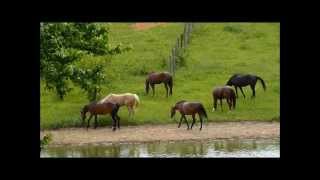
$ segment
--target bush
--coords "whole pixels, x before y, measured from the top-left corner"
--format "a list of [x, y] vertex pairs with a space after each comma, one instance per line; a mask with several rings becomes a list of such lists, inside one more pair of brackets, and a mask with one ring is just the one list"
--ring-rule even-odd
[[224, 27], [224, 31], [225, 31], [233, 33], [239, 33], [243, 31], [239, 26], [235, 25], [227, 25]]
[[183, 51], [181, 49], [177, 55], [176, 62], [177, 67], [185, 67], [187, 66], [187, 62], [186, 61], [188, 57], [188, 53], [181, 52]]

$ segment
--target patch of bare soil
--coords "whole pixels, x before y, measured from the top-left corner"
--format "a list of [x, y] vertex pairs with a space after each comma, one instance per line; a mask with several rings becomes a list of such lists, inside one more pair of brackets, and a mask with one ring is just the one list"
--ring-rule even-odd
[[131, 25], [132, 28], [136, 30], [146, 30], [157, 26], [167, 24], [165, 23], [133, 23], [135, 24]]
[[269, 138], [280, 137], [280, 122], [256, 122], [246, 121], [244, 122], [231, 122], [209, 123], [204, 124], [202, 131], [199, 131], [199, 123], [195, 124], [192, 130], [186, 130], [186, 124], [182, 124], [180, 128], [177, 128], [177, 124], [159, 125], [126, 126], [121, 126], [121, 129], [114, 132], [112, 131], [111, 127], [105, 127], [94, 129], [89, 127], [88, 131], [84, 128], [67, 128], [55, 130], [47, 130], [39, 132], [41, 137], [45, 134], [50, 133], [52, 134], [53, 140], [52, 145], [68, 144], [73, 145], [104, 143], [141, 142], [164, 141], [187, 140], [225, 139], [226, 138]]

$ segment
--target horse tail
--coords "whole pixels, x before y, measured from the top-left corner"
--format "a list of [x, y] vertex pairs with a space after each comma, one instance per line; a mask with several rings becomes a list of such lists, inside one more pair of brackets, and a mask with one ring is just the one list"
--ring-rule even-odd
[[170, 75], [168, 83], [170, 90], [170, 94], [172, 95], [173, 81], [172, 75], [171, 77]]
[[232, 100], [233, 104], [232, 102], [233, 106], [233, 109], [235, 109], [236, 105], [236, 96], [234, 91], [232, 91]]
[[140, 100], [137, 94], [134, 94], [134, 97], [136, 101], [135, 105], [137, 108], [140, 103]]
[[257, 75], [257, 79], [260, 80], [261, 83], [265, 92], [266, 89], [266, 86], [264, 80], [258, 76]]
[[145, 88], [147, 95], [149, 91], [149, 81], [150, 80], [146, 79], [145, 84]]
[[200, 107], [200, 114], [206, 118], [208, 121], [208, 117], [205, 109], [202, 104]]

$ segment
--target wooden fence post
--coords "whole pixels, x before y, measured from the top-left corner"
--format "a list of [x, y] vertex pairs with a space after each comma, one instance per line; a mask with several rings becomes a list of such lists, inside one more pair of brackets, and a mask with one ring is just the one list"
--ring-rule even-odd
[[168, 63], [168, 70], [171, 74], [171, 68], [172, 70], [171, 65], [171, 56], [169, 54]]
[[169, 55], [168, 64], [169, 62], [169, 70], [172, 75], [175, 76], [176, 65], [178, 56], [185, 52], [185, 50], [189, 43], [190, 39], [190, 35], [192, 31], [193, 27], [193, 23], [185, 23], [183, 33], [178, 36], [177, 41], [175, 45], [172, 49], [171, 55]]
[[187, 27], [186, 23], [184, 27], [184, 33], [183, 31], [184, 37], [184, 48], [186, 48], [187, 42], [186, 44], [187, 40], [187, 33], [186, 35], [187, 30], [186, 27], [187, 29], [186, 25]]
[[184, 37], [182, 33], [180, 36], [181, 43], [180, 41], [181, 45], [180, 43], [181, 48], [184, 48], [183, 43]]
[[177, 56], [180, 50], [179, 47], [179, 38], [177, 38], [176, 47], [176, 52]]
[[175, 66], [174, 68], [175, 60], [175, 46], [172, 50], [172, 68], [173, 66], [172, 71], [173, 69], [172, 73], [174, 74], [175, 69], [174, 71]]

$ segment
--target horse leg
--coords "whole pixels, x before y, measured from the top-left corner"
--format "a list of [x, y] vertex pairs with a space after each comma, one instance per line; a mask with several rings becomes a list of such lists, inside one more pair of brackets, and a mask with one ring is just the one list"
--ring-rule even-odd
[[172, 96], [172, 90], [173, 84], [169, 84], [169, 86], [170, 90], [169, 95]]
[[241, 91], [241, 92], [243, 95], [245, 99], [245, 95], [243, 91], [242, 87], [239, 87]]
[[135, 112], [134, 111], [134, 105], [133, 105], [129, 107], [131, 108], [130, 109], [131, 113], [130, 112], [131, 116], [130, 114], [131, 118], [129, 119], [133, 120]]
[[131, 108], [131, 112], [132, 120], [134, 119], [135, 111], [134, 107], [135, 108], [134, 104]]
[[255, 85], [250, 85], [250, 86], [252, 90], [252, 94], [253, 92], [252, 97], [253, 99], [255, 96]]
[[178, 127], [179, 128], [180, 128], [183, 117], [183, 115], [181, 115], [180, 121]]
[[113, 121], [112, 122], [112, 131], [115, 131], [116, 129], [116, 122], [115, 113], [111, 113], [113, 114], [111, 116]]
[[150, 84], [151, 87], [153, 92], [153, 97], [155, 94], [155, 85], [154, 84]]
[[167, 83], [164, 83], [164, 84], [166, 91], [166, 97], [168, 97], [168, 87]]
[[217, 107], [217, 98], [214, 97], [214, 101], [213, 99], [214, 103], [213, 101], [214, 106], [212, 110], [212, 111], [216, 111], [215, 110]]
[[187, 120], [184, 114], [183, 116], [186, 122], [187, 126], [187, 131], [189, 129], [189, 125]]
[[85, 125], [85, 118], [86, 120], [85, 116], [82, 120], [81, 127], [84, 127]]
[[229, 98], [227, 98], [227, 102], [229, 107], [230, 112], [231, 110], [232, 100]]
[[93, 114], [91, 114], [88, 120], [87, 125], [87, 130], [88, 130], [90, 123], [90, 121], [93, 116]]
[[203, 121], [201, 116], [200, 115], [199, 113], [200, 125], [201, 123], [200, 128], [200, 132], [202, 129], [202, 125]]
[[117, 124], [119, 131], [120, 129], [120, 118], [117, 114], [115, 115], [117, 119]]
[[238, 90], [237, 92], [238, 87], [236, 86], [235, 85], [236, 95], [237, 99], [238, 97]]
[[192, 117], [193, 121], [191, 125], [191, 131], [192, 129], [192, 128], [195, 123], [195, 114], [192, 114]]
[[128, 119], [131, 120], [131, 107], [129, 106], [127, 106], [129, 114], [128, 117], [129, 115]]
[[220, 101], [221, 111], [223, 111], [222, 102], [222, 98], [220, 98]]
[[97, 127], [97, 115], [95, 115], [95, 125], [94, 129], [98, 128]]

